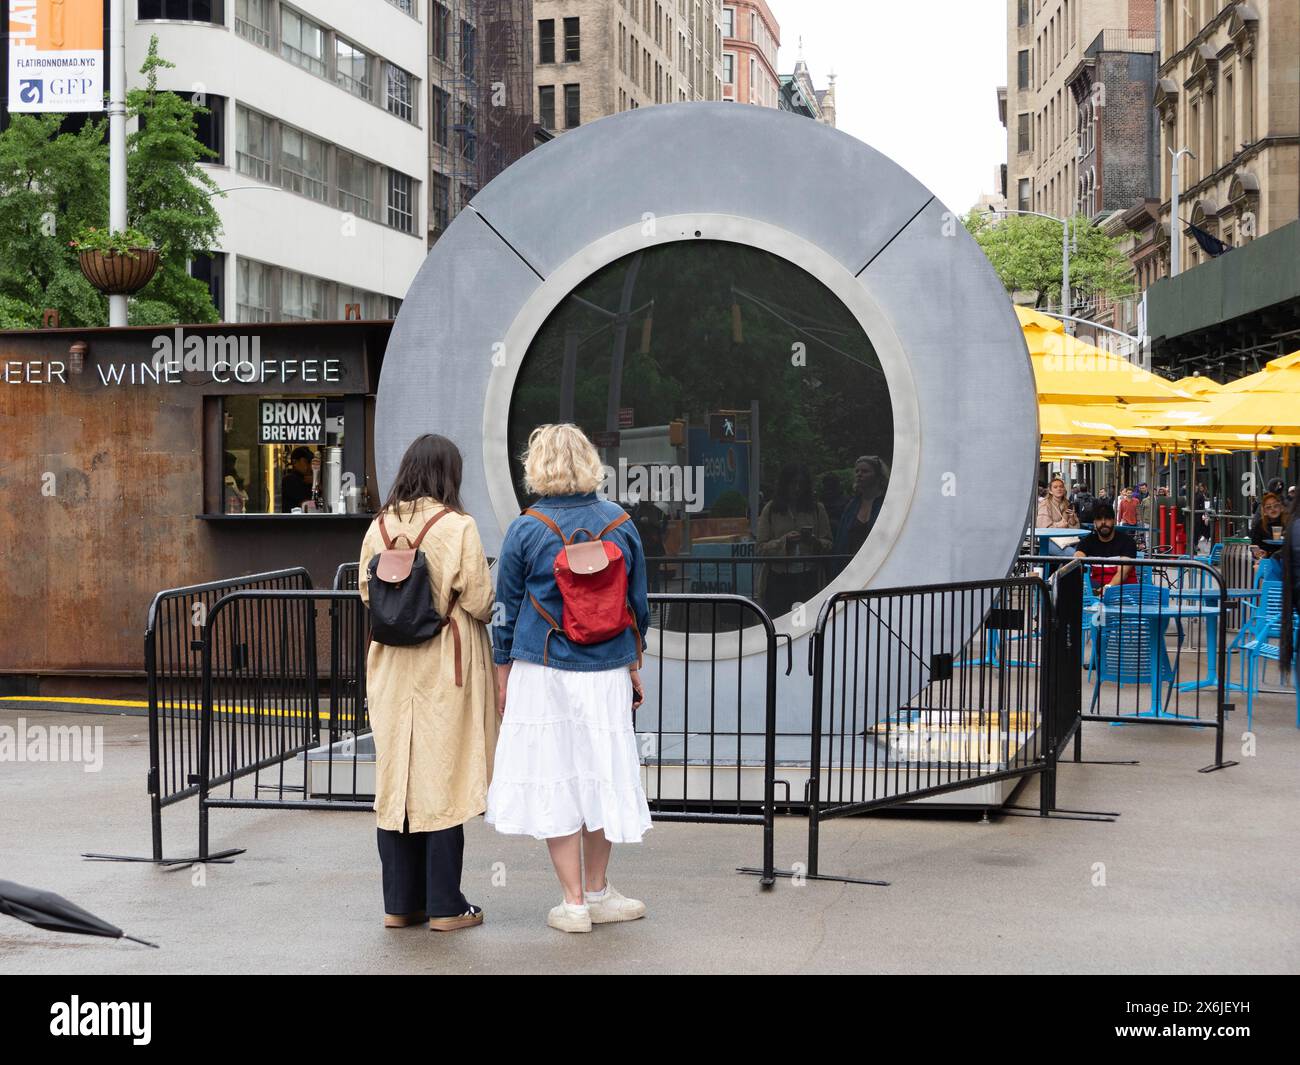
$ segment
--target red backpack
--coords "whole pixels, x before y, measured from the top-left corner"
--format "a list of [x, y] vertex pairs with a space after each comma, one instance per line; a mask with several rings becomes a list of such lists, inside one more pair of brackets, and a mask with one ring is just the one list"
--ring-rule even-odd
[[[544, 646], [543, 663], [547, 663], [547, 647], [551, 635], [558, 632], [575, 643], [585, 645], [601, 643], [614, 638], [630, 627], [636, 636], [639, 667], [641, 659], [641, 640], [628, 599], [628, 583], [624, 555], [616, 543], [601, 538], [631, 518], [626, 511], [593, 536], [589, 530], [580, 527], [568, 538], [551, 518], [530, 507], [522, 512], [543, 522], [561, 538], [563, 545], [554, 558], [553, 575], [562, 597], [562, 619], [559, 624], [541, 605], [535, 596], [529, 595], [534, 607], [550, 627]], [[575, 542], [578, 533], [586, 533], [589, 540]]]

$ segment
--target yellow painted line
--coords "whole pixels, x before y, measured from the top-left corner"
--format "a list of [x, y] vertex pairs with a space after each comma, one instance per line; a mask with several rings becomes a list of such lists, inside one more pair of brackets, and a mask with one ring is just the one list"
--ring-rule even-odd
[[[120, 706], [147, 708], [149, 703], [142, 701], [65, 697], [37, 697], [5, 696], [0, 698], [0, 702], [20, 702]], [[228, 704], [220, 704], [216, 707], [217, 713], [254, 715], [259, 713], [263, 717], [277, 717], [300, 718], [309, 717], [309, 712], [298, 710], [281, 710], [274, 708], [264, 708], [259, 711], [251, 707]], [[196, 703], [172, 703], [164, 705], [164, 709], [192, 709], [197, 714], [200, 706]], [[322, 720], [330, 720], [329, 710], [318, 710], [318, 717]]]

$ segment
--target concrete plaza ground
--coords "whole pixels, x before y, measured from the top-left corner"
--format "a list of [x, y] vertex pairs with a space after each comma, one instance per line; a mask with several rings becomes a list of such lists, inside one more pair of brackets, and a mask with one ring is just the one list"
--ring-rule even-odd
[[[1300, 971], [1300, 733], [1294, 726], [1294, 698], [1271, 695], [1257, 707], [1255, 755], [1240, 756], [1244, 712], [1229, 729], [1228, 755], [1241, 764], [1209, 775], [1195, 771], [1212, 760], [1212, 732], [1150, 727], [1086, 726], [1085, 758], [1142, 760], [1140, 766], [1063, 765], [1058, 798], [1063, 807], [1122, 812], [1115, 824], [1005, 816], [983, 825], [972, 818], [890, 816], [831, 821], [822, 834], [822, 871], [889, 880], [891, 887], [781, 880], [770, 893], [733, 869], [760, 861], [760, 833], [748, 827], [659, 824], [642, 844], [616, 848], [611, 881], [649, 904], [648, 919], [569, 937], [543, 925], [545, 910], [559, 899], [543, 843], [499, 836], [478, 818], [467, 826], [465, 889], [488, 912], [484, 927], [452, 934], [383, 929], [373, 820], [368, 813], [215, 810], [212, 846], [248, 849], [231, 865], [207, 865], [202, 887], [191, 869], [85, 861], [81, 851], [142, 854], [148, 850], [146, 719], [42, 710], [0, 700], [0, 724], [103, 725], [105, 748], [102, 772], [88, 773], [75, 763], [0, 762], [0, 877], [55, 891], [161, 948], [49, 933], [0, 916], [0, 973], [416, 973], [1191, 972], [1271, 973]], [[193, 799], [164, 813], [166, 853], [192, 853], [197, 837]], [[792, 816], [778, 821], [777, 864], [803, 861], [807, 821]], [[1038, 787], [1031, 781], [1017, 801], [1032, 805]]]

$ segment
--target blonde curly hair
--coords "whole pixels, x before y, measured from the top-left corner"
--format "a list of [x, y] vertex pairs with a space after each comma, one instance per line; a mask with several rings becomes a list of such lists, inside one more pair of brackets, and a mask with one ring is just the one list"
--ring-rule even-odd
[[596, 449], [582, 430], [572, 423], [538, 425], [530, 434], [527, 449], [523, 456], [526, 490], [541, 496], [549, 496], [595, 492], [604, 480], [606, 472]]

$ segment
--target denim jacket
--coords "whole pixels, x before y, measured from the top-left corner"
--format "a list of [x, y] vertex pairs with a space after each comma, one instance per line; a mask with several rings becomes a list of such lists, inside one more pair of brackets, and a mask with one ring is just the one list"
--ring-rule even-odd
[[[505, 664], [514, 659], [547, 664], [555, 668], [582, 671], [607, 670], [636, 663], [638, 656], [637, 638], [631, 627], [608, 641], [585, 645], [573, 643], [559, 631], [546, 638], [551, 627], [529, 600], [530, 592], [553, 618], [560, 620], [563, 608], [562, 597], [553, 575], [554, 557], [563, 546], [555, 532], [535, 517], [522, 515], [512, 522], [505, 537], [497, 564], [496, 597], [501, 611], [492, 629], [494, 663]], [[532, 507], [550, 517], [568, 537], [580, 528], [588, 529], [593, 536], [624, 512], [618, 504], [600, 499], [593, 493], [544, 497]], [[643, 650], [649, 621], [646, 569], [642, 544], [634, 522], [628, 520], [604, 537], [621, 548], [628, 574], [628, 596]]]

